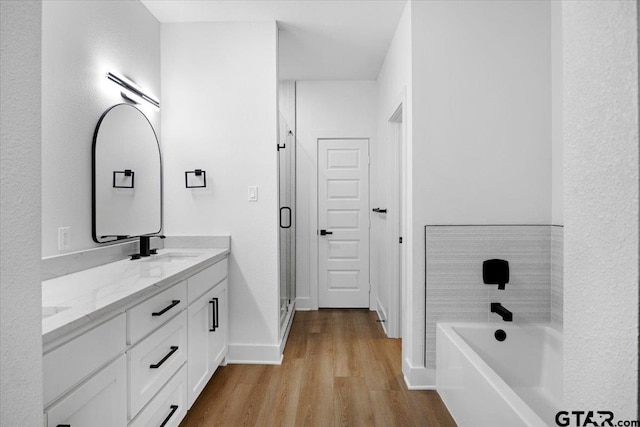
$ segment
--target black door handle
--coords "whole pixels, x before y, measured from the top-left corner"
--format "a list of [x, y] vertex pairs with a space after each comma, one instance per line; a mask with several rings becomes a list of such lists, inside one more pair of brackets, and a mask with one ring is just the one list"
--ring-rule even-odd
[[320, 231], [320, 235], [324, 236], [325, 235], [332, 235], [333, 233], [333, 232], [325, 230], [326, 229], [321, 229]]
[[[281, 207], [280, 210], [280, 227], [286, 229], [290, 228], [292, 224], [292, 220], [291, 222], [292, 216], [292, 212], [290, 207]], [[288, 224], [290, 225], [284, 226], [282, 223], [282, 212], [283, 210], [287, 210], [288, 212]]]

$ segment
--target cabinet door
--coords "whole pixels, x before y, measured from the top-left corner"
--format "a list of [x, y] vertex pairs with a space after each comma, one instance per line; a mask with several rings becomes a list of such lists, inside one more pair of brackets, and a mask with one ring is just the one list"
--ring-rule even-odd
[[190, 407], [207, 384], [219, 364], [226, 355], [227, 348], [226, 339], [228, 327], [227, 322], [227, 300], [226, 296], [227, 288], [227, 279], [214, 288], [208, 291], [188, 307], [188, 402]]
[[213, 289], [213, 293], [211, 299], [213, 307], [212, 313], [214, 318], [215, 330], [210, 332], [209, 341], [211, 358], [209, 360], [211, 372], [214, 372], [227, 354], [227, 347], [228, 325], [227, 279]]
[[209, 331], [213, 326], [213, 306], [210, 302], [213, 296], [213, 290], [209, 290], [188, 307], [188, 404], [189, 409], [209, 380], [213, 372], [211, 371], [209, 360], [212, 356], [210, 352], [211, 348], [209, 341]]
[[125, 426], [127, 421], [126, 357], [123, 355], [80, 386], [49, 409], [46, 415], [48, 427], [55, 427], [61, 425], [67, 425], [73, 427], [87, 426], [104, 427]]

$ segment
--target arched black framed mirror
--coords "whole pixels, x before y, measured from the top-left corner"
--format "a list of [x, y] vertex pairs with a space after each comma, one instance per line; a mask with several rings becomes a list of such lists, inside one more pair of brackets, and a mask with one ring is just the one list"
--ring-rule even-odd
[[98, 122], [94, 134], [92, 156], [92, 226], [93, 240], [99, 244], [143, 235], [159, 233], [162, 229], [162, 163], [159, 143], [153, 126], [141, 110], [130, 104], [118, 104], [105, 111]]

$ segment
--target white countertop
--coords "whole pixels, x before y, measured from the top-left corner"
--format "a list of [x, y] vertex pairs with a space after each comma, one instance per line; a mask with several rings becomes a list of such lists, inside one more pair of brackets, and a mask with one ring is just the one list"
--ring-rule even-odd
[[48, 343], [71, 331], [111, 313], [122, 311], [129, 305], [145, 295], [151, 294], [166, 286], [174, 284], [211, 265], [222, 259], [229, 253], [229, 249], [168, 249], [159, 250], [157, 255], [132, 261], [128, 259], [107, 264], [86, 270], [48, 280], [42, 282], [42, 300], [43, 312], [42, 325], [43, 343]]

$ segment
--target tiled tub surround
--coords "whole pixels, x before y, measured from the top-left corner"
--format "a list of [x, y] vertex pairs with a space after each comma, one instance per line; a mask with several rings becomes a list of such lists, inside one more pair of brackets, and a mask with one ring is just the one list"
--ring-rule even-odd
[[563, 230], [563, 226], [554, 226], [551, 226], [551, 316], [551, 321], [555, 327], [562, 329], [563, 319]]
[[[127, 307], [142, 297], [155, 293], [167, 285], [171, 285], [221, 260], [230, 252], [228, 248], [220, 249], [162, 249], [154, 256], [132, 261], [126, 259], [67, 275], [44, 281], [42, 285], [42, 300], [43, 310], [42, 329], [44, 346], [69, 332], [88, 324], [102, 317], [119, 311], [123, 312]], [[169, 257], [173, 254], [186, 256]]]
[[[551, 236], [553, 227], [548, 225], [480, 225], [440, 226], [425, 226], [426, 258], [426, 339], [425, 348], [427, 368], [435, 368], [436, 352], [436, 326], [438, 322], [472, 322], [483, 323], [501, 321], [500, 316], [490, 312], [490, 302], [499, 302], [513, 313], [513, 322], [551, 322], [551, 291], [552, 251]], [[496, 285], [484, 285], [482, 277], [482, 262], [492, 258], [504, 259], [509, 262], [510, 278], [505, 290], [498, 290]], [[556, 285], [561, 295], [561, 275]], [[555, 237], [562, 236], [561, 227]]]

